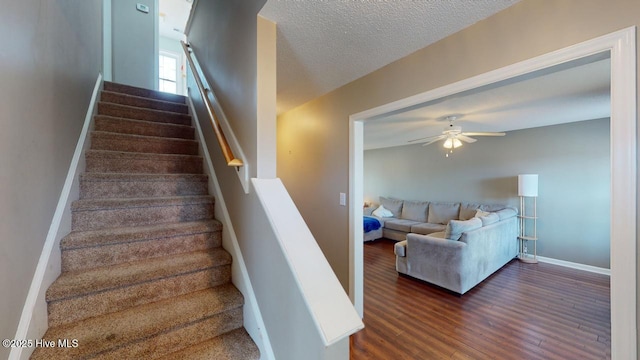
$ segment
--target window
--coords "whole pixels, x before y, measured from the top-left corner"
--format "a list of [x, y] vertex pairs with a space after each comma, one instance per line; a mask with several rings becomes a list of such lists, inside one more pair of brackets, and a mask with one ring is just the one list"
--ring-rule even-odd
[[169, 54], [160, 54], [159, 59], [159, 90], [165, 92], [176, 94], [177, 92], [177, 57], [173, 56]]

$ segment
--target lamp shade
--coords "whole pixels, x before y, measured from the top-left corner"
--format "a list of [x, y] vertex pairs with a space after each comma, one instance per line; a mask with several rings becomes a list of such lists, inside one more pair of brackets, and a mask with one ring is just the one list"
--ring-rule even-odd
[[538, 197], [538, 174], [522, 174], [518, 176], [518, 196], [534, 197]]

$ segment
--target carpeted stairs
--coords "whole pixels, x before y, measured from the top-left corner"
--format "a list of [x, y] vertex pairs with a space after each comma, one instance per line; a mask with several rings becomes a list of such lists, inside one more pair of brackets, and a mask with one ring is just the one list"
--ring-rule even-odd
[[[184, 97], [105, 82], [91, 136], [91, 147], [86, 153], [86, 172], [80, 176], [80, 199], [72, 204], [72, 232], [61, 241], [62, 274], [47, 291], [49, 329], [43, 339], [56, 342], [54, 347], [37, 347], [31, 359], [259, 359], [259, 351], [243, 327], [243, 296], [230, 282], [232, 258], [221, 246], [221, 224], [214, 219], [214, 198], [208, 194], [207, 176], [203, 174], [203, 160], [198, 154], [198, 147]], [[68, 348], [58, 346], [66, 340]]]

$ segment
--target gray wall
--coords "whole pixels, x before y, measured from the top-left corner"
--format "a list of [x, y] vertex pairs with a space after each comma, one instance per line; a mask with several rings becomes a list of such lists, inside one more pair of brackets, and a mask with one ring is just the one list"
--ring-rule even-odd
[[[81, 129], [94, 84], [101, 70], [102, 56], [102, 2], [98, 0], [78, 1], [47, 0], [33, 1], [18, 1], [0, 0], [0, 33], [5, 34], [0, 41], [0, 75], [0, 121], [2, 130], [0, 134], [0, 289], [0, 339], [13, 339], [27, 294], [55, 209]], [[10, 350], [0, 346], [0, 358], [7, 358]]]
[[504, 203], [518, 207], [517, 186], [517, 174], [539, 173], [538, 221], [538, 254], [542, 256], [609, 269], [610, 261], [610, 155], [609, 118], [509, 132], [504, 138], [479, 138], [478, 142], [460, 147], [448, 158], [439, 142], [426, 147], [414, 145], [364, 151], [364, 198], [377, 203], [380, 195], [412, 200], [463, 201], [487, 203]]
[[[156, 42], [157, 24], [157, 11], [156, 6], [157, 0], [112, 0], [112, 39], [113, 81], [121, 83], [155, 90], [157, 73], [153, 64], [157, 64], [158, 50]], [[137, 2], [149, 6], [149, 13], [144, 13], [136, 10]]]

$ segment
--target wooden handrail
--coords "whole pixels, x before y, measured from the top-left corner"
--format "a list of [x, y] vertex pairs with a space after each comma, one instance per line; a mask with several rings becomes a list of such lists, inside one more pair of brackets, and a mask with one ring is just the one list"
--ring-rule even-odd
[[212, 90], [205, 88], [191, 56], [191, 51], [190, 46], [181, 41], [181, 44], [186, 55], [189, 65], [191, 69], [200, 94], [204, 102], [215, 134], [228, 166], [237, 167], [243, 166], [243, 161], [235, 157], [220, 126], [219, 120], [208, 97], [208, 91], [213, 94]]

